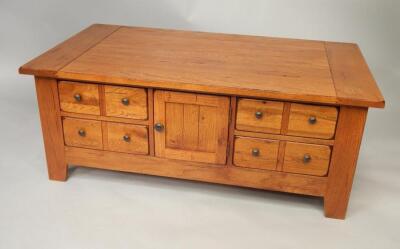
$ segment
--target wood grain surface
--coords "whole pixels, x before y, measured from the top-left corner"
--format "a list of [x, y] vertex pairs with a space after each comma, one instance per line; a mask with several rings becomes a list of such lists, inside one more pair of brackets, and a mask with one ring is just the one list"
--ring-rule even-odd
[[77, 78], [102, 82], [102, 81], [126, 84], [131, 84], [156, 87], [174, 89], [249, 95], [261, 94], [265, 97], [304, 99], [308, 101], [326, 101], [330, 103], [335, 103], [336, 97], [323, 42], [288, 39], [195, 32], [131, 27], [122, 27], [94, 47], [59, 71], [56, 76], [64, 78]]
[[150, 87], [240, 96], [244, 96], [329, 104], [380, 107], [384, 107], [384, 100], [357, 46], [352, 44], [293, 39], [184, 31], [134, 27], [124, 27], [109, 25], [93, 25], [69, 40], [30, 62], [20, 68], [20, 73], [48, 76], [65, 79], [90, 81], [135, 86]]

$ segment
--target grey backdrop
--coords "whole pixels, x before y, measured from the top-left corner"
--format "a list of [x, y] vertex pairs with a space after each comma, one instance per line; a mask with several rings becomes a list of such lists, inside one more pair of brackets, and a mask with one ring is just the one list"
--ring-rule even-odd
[[[358, 0], [303, 0], [299, 1], [265, 0], [145, 1], [82, 1], [40, 0], [32, 1], [0, 0], [0, 236], [0, 248], [304, 248], [400, 248], [398, 232], [400, 201], [399, 125], [400, 119], [400, 52], [400, 1]], [[34, 89], [33, 78], [17, 74], [17, 67], [92, 23], [105, 23], [244, 34], [354, 42], [358, 43], [386, 99], [386, 109], [370, 109], [347, 217], [345, 221], [324, 219], [321, 199], [300, 196], [122, 173], [78, 168], [72, 171], [70, 179], [65, 183], [48, 181]]]

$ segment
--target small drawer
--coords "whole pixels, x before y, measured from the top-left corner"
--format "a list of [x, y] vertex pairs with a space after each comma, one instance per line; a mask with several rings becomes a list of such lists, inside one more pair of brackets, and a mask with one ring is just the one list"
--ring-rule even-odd
[[263, 169], [270, 169], [274, 170], [276, 169], [278, 153], [279, 141], [253, 138], [236, 137], [234, 147], [234, 157], [233, 162], [235, 166]]
[[330, 146], [306, 144], [302, 143], [286, 142], [285, 153], [283, 165], [283, 171], [293, 173], [306, 174], [310, 175], [323, 176], [327, 174], [330, 160], [331, 150]]
[[105, 123], [107, 138], [107, 149], [113, 151], [130, 153], [141, 154], [148, 154], [149, 149], [148, 142], [148, 131], [147, 127], [143, 126], [127, 124], [115, 123], [109, 122]]
[[101, 121], [89, 120], [78, 119], [72, 118], [65, 118], [63, 121], [64, 139], [66, 145], [80, 147], [99, 149], [103, 149], [102, 138], [102, 132]]
[[319, 138], [330, 139], [334, 137], [338, 112], [336, 107], [316, 106], [312, 105], [296, 104], [291, 104], [290, 111], [288, 127], [287, 135]]
[[72, 82], [64, 81], [60, 81], [58, 85], [60, 101], [60, 106], [62, 111], [87, 114], [100, 115], [99, 98], [99, 92], [98, 85], [94, 84], [88, 84]]
[[280, 102], [272, 101], [261, 100], [245, 99], [239, 99], [237, 109], [236, 125], [236, 129], [241, 130], [248, 131], [269, 133], [280, 134], [281, 130], [282, 115], [284, 106], [284, 103]]
[[134, 119], [139, 119], [144, 120], [148, 118], [147, 105], [147, 93], [145, 89], [137, 88], [124, 87], [112, 86], [105, 86], [105, 102], [106, 116], [118, 117]]

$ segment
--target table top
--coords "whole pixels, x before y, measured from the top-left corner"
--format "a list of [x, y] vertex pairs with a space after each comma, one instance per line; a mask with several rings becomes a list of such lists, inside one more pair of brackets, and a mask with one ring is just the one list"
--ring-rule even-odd
[[94, 24], [81, 32], [20, 67], [19, 73], [62, 79], [127, 85], [240, 96], [268, 98], [282, 100], [292, 100], [304, 102], [369, 107], [384, 107], [384, 100], [357, 44], [254, 36], [171, 30], [98, 24]]

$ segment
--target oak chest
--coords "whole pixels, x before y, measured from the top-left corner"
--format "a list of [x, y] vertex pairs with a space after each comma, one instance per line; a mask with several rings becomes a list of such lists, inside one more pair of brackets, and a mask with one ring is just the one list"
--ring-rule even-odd
[[368, 108], [373, 107], [384, 108], [384, 100], [356, 44], [248, 36], [143, 28], [96, 24], [91, 26], [21, 67], [19, 73], [35, 75], [36, 86], [49, 174], [51, 180], [66, 180], [68, 165], [75, 165], [186, 179], [324, 197], [325, 216], [344, 219], [348, 202]]

